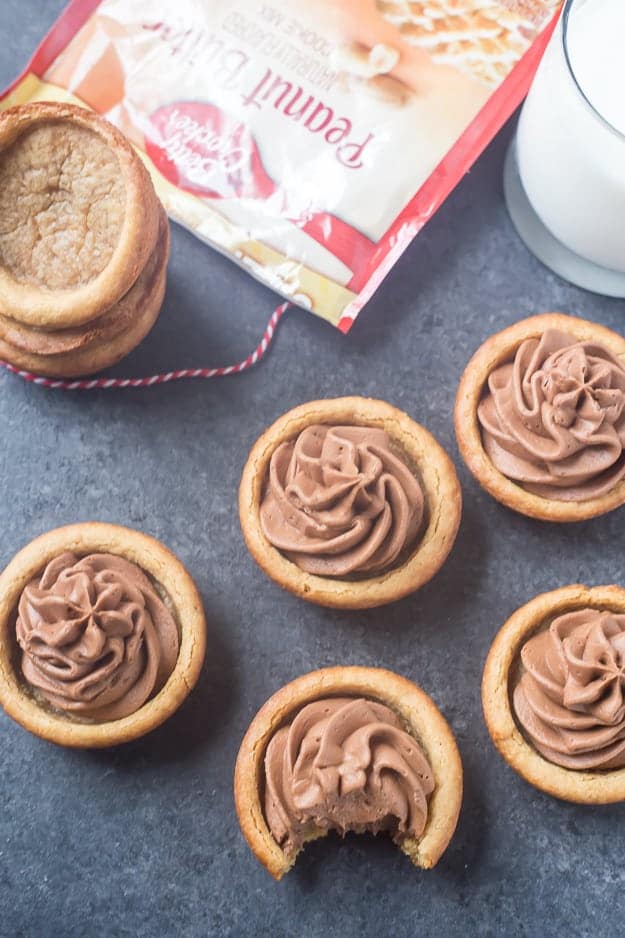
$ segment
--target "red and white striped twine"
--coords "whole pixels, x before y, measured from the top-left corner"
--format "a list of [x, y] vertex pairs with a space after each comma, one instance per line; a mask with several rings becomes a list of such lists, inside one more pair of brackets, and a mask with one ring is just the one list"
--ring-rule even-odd
[[0, 366], [28, 382], [49, 389], [59, 389], [67, 391], [103, 389], [140, 388], [167, 383], [183, 379], [202, 379], [217, 378], [240, 373], [250, 368], [263, 358], [273, 338], [277, 324], [291, 304], [285, 301], [274, 311], [268, 323], [261, 340], [256, 348], [245, 360], [230, 366], [211, 368], [183, 369], [141, 378], [107, 378], [64, 380], [42, 377], [20, 369], [8, 362], [0, 361]]

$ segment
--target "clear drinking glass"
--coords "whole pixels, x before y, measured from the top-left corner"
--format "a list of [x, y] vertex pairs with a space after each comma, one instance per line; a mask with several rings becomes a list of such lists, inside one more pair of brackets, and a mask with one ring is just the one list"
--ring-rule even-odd
[[604, 295], [625, 297], [625, 47], [625, 0], [567, 0], [521, 113], [516, 135], [507, 154], [504, 175], [504, 193], [512, 221], [525, 244], [545, 265], [574, 284]]

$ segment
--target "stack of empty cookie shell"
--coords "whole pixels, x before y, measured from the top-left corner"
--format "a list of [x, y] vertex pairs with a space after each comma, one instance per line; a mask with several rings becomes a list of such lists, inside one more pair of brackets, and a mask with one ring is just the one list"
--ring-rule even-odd
[[88, 110], [65, 104], [41, 102], [6, 110], [0, 114], [0, 359], [41, 375], [67, 377], [91, 374], [118, 362], [142, 341], [157, 319], [164, 296], [169, 248], [169, 224], [145, 166], [125, 137], [108, 122]]

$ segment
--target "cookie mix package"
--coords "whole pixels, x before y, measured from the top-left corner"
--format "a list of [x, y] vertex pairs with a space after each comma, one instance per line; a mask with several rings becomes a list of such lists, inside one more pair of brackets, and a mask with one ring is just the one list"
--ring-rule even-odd
[[0, 109], [42, 99], [87, 105], [113, 122], [138, 147], [170, 216], [296, 304], [314, 311], [346, 332], [381, 280], [524, 96], [552, 28], [560, 0], [289, 0], [100, 0], [73, 0], [40, 46], [23, 75], [0, 97]]

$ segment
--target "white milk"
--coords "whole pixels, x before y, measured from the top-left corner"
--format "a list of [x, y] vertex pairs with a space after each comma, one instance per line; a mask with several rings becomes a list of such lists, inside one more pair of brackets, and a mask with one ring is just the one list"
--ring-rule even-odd
[[546, 52], [522, 112], [518, 127], [517, 148], [518, 169], [525, 193], [538, 216], [556, 238], [575, 253], [603, 267], [625, 273], [625, 0], [575, 0], [570, 10], [565, 38], [571, 69], [566, 63], [563, 40], [563, 19], [559, 24]]

